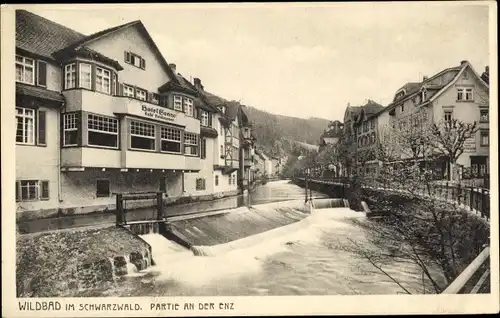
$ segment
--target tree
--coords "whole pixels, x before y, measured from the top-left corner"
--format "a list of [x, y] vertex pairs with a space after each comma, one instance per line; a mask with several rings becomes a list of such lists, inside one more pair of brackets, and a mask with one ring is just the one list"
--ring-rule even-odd
[[476, 122], [470, 123], [465, 123], [456, 119], [441, 121], [440, 123], [431, 125], [431, 135], [429, 141], [434, 150], [443, 155], [448, 159], [450, 166], [450, 173], [448, 173], [450, 180], [454, 180], [452, 171], [458, 159], [463, 153], [465, 149], [465, 142], [475, 135], [478, 129]]

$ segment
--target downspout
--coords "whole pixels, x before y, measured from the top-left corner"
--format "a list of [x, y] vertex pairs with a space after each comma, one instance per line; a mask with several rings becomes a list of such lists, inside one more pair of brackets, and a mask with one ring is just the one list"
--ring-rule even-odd
[[60, 204], [63, 201], [62, 198], [62, 192], [61, 171], [61, 164], [62, 150], [61, 137], [61, 133], [63, 133], [61, 130], [61, 113], [64, 109], [66, 106], [65, 100], [63, 100], [61, 110], [57, 112], [58, 130], [58, 137], [57, 144], [59, 149], [58, 154], [58, 156], [57, 161], [58, 159], [57, 170], [58, 170], [57, 174], [58, 196], [58, 200]]

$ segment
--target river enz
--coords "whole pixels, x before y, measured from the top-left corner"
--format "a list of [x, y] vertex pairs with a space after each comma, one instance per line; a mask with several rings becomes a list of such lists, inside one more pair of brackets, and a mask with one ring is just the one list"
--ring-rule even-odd
[[[421, 269], [410, 262], [395, 260], [380, 265], [385, 274], [371, 264], [367, 259], [352, 251], [349, 247], [354, 242], [368, 248], [367, 233], [361, 228], [352, 223], [354, 219], [371, 222], [362, 212], [356, 212], [346, 208], [315, 209], [312, 215], [302, 220], [299, 228], [295, 227], [288, 232], [268, 236], [265, 240], [257, 236], [249, 247], [231, 250], [225, 253], [214, 256], [196, 256], [190, 251], [158, 234], [146, 234], [141, 237], [151, 245], [155, 265], [139, 272], [132, 273], [116, 281], [111, 287], [77, 292], [75, 296], [235, 296], [252, 295], [256, 296], [271, 295], [348, 295], [401, 294], [406, 292], [393, 279], [413, 294], [432, 293], [431, 286], [423, 277]], [[285, 181], [275, 181], [259, 187], [251, 196], [250, 203], [259, 205], [280, 200], [304, 199], [304, 189]], [[314, 198], [325, 198], [321, 193], [312, 192]], [[442, 279], [436, 269], [433, 273], [437, 280]]]

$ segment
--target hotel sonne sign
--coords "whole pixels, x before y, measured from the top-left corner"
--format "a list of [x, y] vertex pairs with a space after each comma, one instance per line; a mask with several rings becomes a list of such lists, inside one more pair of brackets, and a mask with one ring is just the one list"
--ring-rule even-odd
[[147, 105], [143, 104], [141, 106], [140, 112], [140, 116], [143, 117], [147, 117], [156, 120], [168, 122], [174, 122], [178, 114], [175, 112], [169, 111], [168, 109], [151, 105]]

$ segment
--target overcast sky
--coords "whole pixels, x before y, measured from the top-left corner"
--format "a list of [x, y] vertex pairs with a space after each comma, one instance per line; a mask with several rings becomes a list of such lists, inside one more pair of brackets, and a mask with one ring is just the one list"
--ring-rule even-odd
[[356, 3], [343, 5], [323, 4], [314, 6], [271, 4], [250, 7], [242, 5], [169, 5], [146, 7], [139, 5], [110, 9], [95, 6], [82, 8], [50, 6], [25, 6], [28, 10], [85, 34], [89, 34], [130, 21], [141, 19], [168, 62], [177, 64], [177, 71], [187, 78], [200, 77], [206, 90], [228, 99], [240, 100], [244, 104], [275, 113], [306, 118], [310, 116], [342, 120], [347, 103], [358, 104], [369, 98], [387, 106], [396, 90], [408, 81], [420, 81], [423, 75], [430, 76], [447, 67], [459, 65], [460, 60], [468, 59], [480, 74], [488, 63], [488, 7], [479, 5], [438, 5], [426, 3]]

